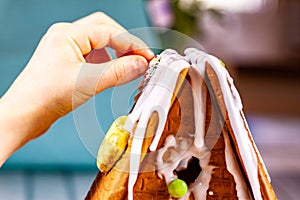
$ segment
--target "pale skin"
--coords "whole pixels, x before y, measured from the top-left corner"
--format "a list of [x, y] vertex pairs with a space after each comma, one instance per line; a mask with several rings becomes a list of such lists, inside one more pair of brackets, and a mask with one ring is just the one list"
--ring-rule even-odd
[[[65, 115], [84, 103], [96, 94], [110, 87], [123, 84], [133, 80], [144, 74], [148, 66], [148, 62], [154, 55], [153, 53], [142, 40], [130, 34], [120, 25], [111, 18], [103, 13], [98, 12], [78, 20], [72, 23], [58, 23], [51, 26], [40, 42], [32, 57], [24, 69], [4, 95], [0, 98], [0, 167], [6, 161], [9, 156], [29, 141], [45, 133], [56, 120]], [[114, 49], [118, 58], [113, 61], [105, 49], [106, 46]]]

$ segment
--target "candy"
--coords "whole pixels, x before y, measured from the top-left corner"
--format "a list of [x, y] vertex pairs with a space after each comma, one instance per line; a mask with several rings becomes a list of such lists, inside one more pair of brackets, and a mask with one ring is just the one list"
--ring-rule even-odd
[[184, 183], [186, 182], [180, 179], [177, 179], [173, 181], [168, 185], [168, 191], [171, 196], [176, 198], [180, 198], [184, 196], [186, 193], [188, 189], [188, 187], [186, 183]]
[[100, 171], [104, 172], [102, 173], [107, 173], [114, 165], [118, 160], [122, 154], [125, 150], [128, 143], [129, 135], [127, 131], [122, 128], [126, 121], [128, 117], [126, 116], [121, 116], [114, 121], [108, 131], [98, 151], [97, 160], [97, 165]]
[[219, 60], [220, 62], [223, 67], [225, 67], [225, 63], [220, 59]]
[[152, 76], [153, 76], [156, 71], [158, 67], [159, 61], [160, 63], [160, 56], [156, 56], [150, 61], [148, 70], [146, 72], [144, 80], [143, 87], [145, 87], [150, 80]]

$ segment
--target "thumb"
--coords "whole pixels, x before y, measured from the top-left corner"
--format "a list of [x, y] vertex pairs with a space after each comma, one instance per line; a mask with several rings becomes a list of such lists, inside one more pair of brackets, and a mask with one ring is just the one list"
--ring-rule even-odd
[[97, 64], [86, 63], [82, 66], [80, 74], [77, 80], [76, 89], [86, 94], [91, 97], [92, 96], [110, 87], [121, 85], [131, 81], [135, 79], [144, 74], [147, 69], [148, 64], [147, 60], [143, 57], [138, 55], [130, 55], [128, 56], [124, 56], [111, 61], [105, 63]]
[[97, 93], [107, 88], [124, 84], [129, 82], [139, 77], [143, 74], [144, 74], [147, 69], [148, 63], [146, 59], [144, 57], [136, 55], [130, 55], [132, 56], [127, 56], [121, 57], [107, 63], [105, 69], [99, 78]]

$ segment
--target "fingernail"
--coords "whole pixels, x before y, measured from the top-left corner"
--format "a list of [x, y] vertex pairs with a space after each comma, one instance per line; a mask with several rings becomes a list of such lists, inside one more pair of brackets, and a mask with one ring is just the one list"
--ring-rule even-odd
[[146, 52], [152, 57], [154, 57], [154, 54], [152, 50], [150, 49], [146, 49]]

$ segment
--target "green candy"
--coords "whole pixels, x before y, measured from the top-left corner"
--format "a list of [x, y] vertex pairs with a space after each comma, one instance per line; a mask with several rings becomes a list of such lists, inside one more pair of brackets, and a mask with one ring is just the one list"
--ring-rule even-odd
[[219, 60], [220, 62], [223, 67], [225, 67], [225, 63], [220, 59]]
[[178, 179], [177, 179], [173, 181], [168, 185], [168, 191], [171, 196], [176, 198], [180, 198], [184, 196], [188, 190], [188, 187], [184, 180]]

